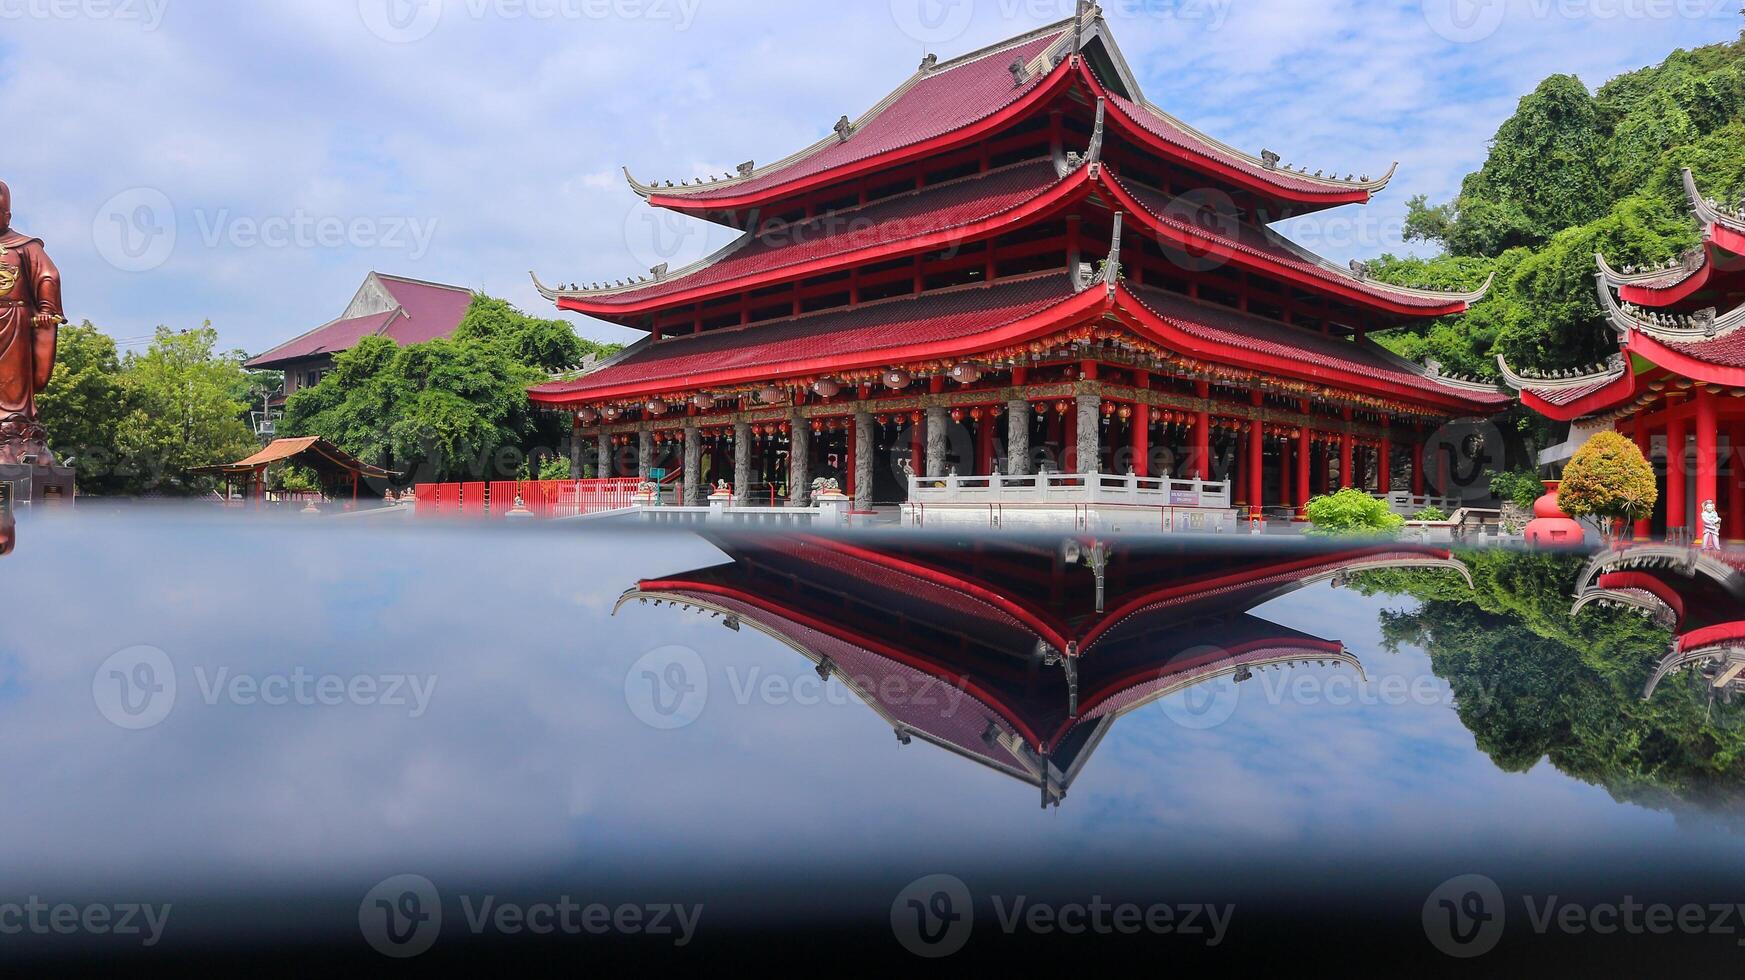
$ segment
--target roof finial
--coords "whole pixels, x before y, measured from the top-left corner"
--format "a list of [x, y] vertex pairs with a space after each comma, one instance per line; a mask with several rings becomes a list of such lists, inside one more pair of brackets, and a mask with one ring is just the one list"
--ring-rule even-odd
[[1082, 35], [1084, 20], [1088, 9], [1091, 5], [1089, 0], [1078, 0], [1076, 6], [1073, 27], [1073, 38], [1072, 51], [1075, 55], [1081, 50], [1083, 41]]
[[749, 160], [738, 165], [737, 171], [741, 178], [750, 176], [755, 169], [755, 161]]
[[938, 55], [930, 52], [926, 54], [921, 63], [918, 70], [923, 73], [929, 72], [937, 67], [939, 60]]
[[1276, 170], [1282, 159], [1280, 155], [1269, 149], [1263, 149], [1261, 152], [1261, 159], [1268, 170]]
[[1117, 211], [1114, 215], [1111, 247], [1108, 256], [1105, 260], [1101, 277], [1106, 285], [1109, 295], [1113, 297], [1121, 277], [1121, 246], [1124, 217], [1123, 212]]
[[1025, 83], [1027, 73], [1025, 63], [1022, 58], [1017, 58], [1009, 66], [1009, 70], [1014, 78], [1014, 87], [1021, 86]]
[[852, 123], [847, 115], [843, 115], [835, 125], [834, 130], [841, 142], [847, 142], [853, 133], [854, 127]]

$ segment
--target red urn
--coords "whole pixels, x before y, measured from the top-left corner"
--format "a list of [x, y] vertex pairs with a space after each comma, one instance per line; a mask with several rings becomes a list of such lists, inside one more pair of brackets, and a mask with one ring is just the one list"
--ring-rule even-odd
[[1531, 546], [1543, 548], [1568, 548], [1582, 546], [1585, 536], [1585, 528], [1560, 508], [1557, 491], [1560, 484], [1556, 481], [1546, 481], [1547, 494], [1537, 499], [1533, 505], [1534, 519], [1527, 524], [1524, 533], [1525, 540]]

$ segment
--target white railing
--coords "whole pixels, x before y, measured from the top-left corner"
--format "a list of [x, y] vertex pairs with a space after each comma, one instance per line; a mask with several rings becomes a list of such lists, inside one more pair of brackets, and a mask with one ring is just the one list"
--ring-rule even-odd
[[1387, 494], [1371, 494], [1378, 499], [1385, 501], [1392, 513], [1409, 518], [1414, 517], [1426, 509], [1433, 507], [1450, 515], [1466, 506], [1465, 502], [1458, 498], [1414, 494], [1409, 491], [1394, 491]]
[[1159, 507], [1229, 509], [1231, 505], [1231, 483], [1221, 482], [1097, 474], [1046, 473], [1021, 476], [995, 474], [986, 476], [909, 477], [909, 502], [916, 505], [962, 504], [966, 505], [1003, 504], [1116, 505]]

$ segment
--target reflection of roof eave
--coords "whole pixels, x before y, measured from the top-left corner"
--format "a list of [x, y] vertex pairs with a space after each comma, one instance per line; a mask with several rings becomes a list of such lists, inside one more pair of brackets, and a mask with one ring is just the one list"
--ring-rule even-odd
[[1584, 568], [1577, 582], [1576, 591], [1578, 595], [1594, 590], [1597, 577], [1605, 572], [1630, 570], [1672, 571], [1692, 580], [1700, 573], [1708, 577], [1731, 595], [1745, 602], [1745, 576], [1732, 566], [1697, 549], [1666, 544], [1642, 544], [1613, 550], [1594, 556]]
[[1662, 681], [1674, 673], [1709, 661], [1723, 658], [1735, 662], [1740, 659], [1745, 659], [1745, 650], [1733, 644], [1725, 643], [1687, 650], [1675, 649], [1662, 658], [1656, 669], [1646, 683], [1642, 696], [1642, 701], [1649, 701]]
[[1677, 613], [1661, 599], [1649, 592], [1638, 589], [1617, 589], [1595, 588], [1581, 593], [1573, 604], [1570, 614], [1572, 618], [1581, 614], [1587, 607], [1596, 603], [1610, 602], [1628, 606], [1651, 613], [1659, 623], [1672, 627], [1676, 624]]
[[1338, 568], [1317, 573], [1303, 580], [1305, 586], [1323, 581], [1340, 579], [1360, 572], [1389, 569], [1416, 569], [1453, 571], [1462, 577], [1469, 589], [1477, 588], [1470, 570], [1464, 562], [1451, 556], [1442, 558], [1424, 558], [1400, 556], [1358, 560]]

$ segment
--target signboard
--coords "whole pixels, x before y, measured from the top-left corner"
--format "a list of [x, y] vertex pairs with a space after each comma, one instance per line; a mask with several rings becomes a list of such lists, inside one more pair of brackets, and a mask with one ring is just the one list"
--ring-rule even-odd
[[651, 467], [648, 471], [648, 479], [658, 482], [665, 480], [669, 472], [665, 468]]
[[1200, 507], [1202, 502], [1201, 492], [1189, 490], [1171, 490], [1171, 505], [1181, 507]]

